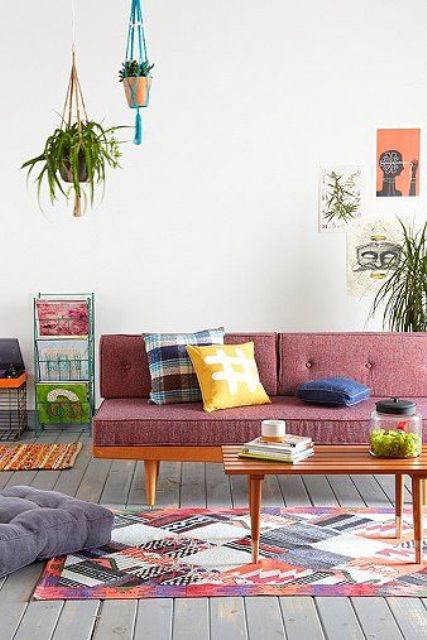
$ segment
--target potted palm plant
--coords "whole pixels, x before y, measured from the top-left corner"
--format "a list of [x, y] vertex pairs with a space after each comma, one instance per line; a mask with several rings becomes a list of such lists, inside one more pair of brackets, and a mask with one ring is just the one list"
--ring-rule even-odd
[[[113, 126], [105, 128], [101, 123], [88, 118], [80, 84], [77, 73], [75, 54], [73, 49], [70, 78], [61, 123], [46, 140], [41, 153], [23, 163], [22, 168], [27, 170], [29, 176], [37, 167], [39, 171], [36, 180], [39, 203], [43, 186], [46, 185], [52, 205], [60, 194], [68, 199], [73, 195], [74, 199], [73, 216], [78, 217], [84, 213], [87, 201], [94, 202], [95, 191], [98, 186], [104, 187], [107, 167], [115, 168], [119, 166], [120, 151], [116, 131], [124, 127]], [[84, 190], [86, 185], [89, 194]]]
[[408, 227], [399, 219], [403, 238], [402, 252], [399, 261], [377, 293], [373, 302], [370, 314], [372, 318], [381, 308], [383, 312], [383, 325], [393, 331], [408, 332], [427, 332], [427, 222], [417, 231], [414, 226]]
[[129, 107], [133, 108], [144, 107], [148, 106], [149, 94], [152, 78], [150, 73], [154, 66], [146, 60], [139, 62], [136, 60], [126, 60], [119, 71], [119, 81], [123, 83], [125, 93]]

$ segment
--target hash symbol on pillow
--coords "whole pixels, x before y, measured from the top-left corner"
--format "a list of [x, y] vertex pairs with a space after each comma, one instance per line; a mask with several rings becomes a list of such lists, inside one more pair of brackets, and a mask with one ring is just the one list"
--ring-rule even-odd
[[210, 412], [217, 410], [242, 406], [250, 406], [271, 403], [260, 381], [254, 353], [254, 342], [235, 345], [221, 345], [199, 346], [187, 345], [186, 349], [194, 367], [200, 387], [203, 399], [203, 407], [205, 411]]
[[[238, 391], [238, 382], [242, 382], [247, 385], [249, 391], [252, 393], [256, 392], [259, 381], [258, 371], [254, 360], [248, 358], [240, 348], [236, 347], [234, 350], [236, 355], [234, 356], [227, 355], [223, 349], [216, 349], [216, 355], [209, 355], [205, 356], [204, 360], [206, 364], [218, 364], [223, 370], [212, 372], [212, 380], [222, 380], [227, 382], [230, 394], [236, 395]], [[242, 368], [236, 371], [235, 367]]]

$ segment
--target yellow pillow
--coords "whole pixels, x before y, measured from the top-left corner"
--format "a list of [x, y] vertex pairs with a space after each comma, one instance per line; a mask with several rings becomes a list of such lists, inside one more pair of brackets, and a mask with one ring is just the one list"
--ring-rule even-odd
[[210, 412], [221, 409], [243, 406], [266, 404], [271, 402], [259, 380], [259, 376], [254, 354], [254, 342], [249, 342], [244, 344], [230, 345], [221, 345], [197, 346], [187, 345], [186, 349], [191, 360], [197, 376], [203, 398], [204, 410]]

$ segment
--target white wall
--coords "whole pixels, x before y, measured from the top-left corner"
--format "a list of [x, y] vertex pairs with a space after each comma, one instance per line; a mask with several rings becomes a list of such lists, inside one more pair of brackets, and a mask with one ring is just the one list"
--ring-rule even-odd
[[[1, 205], [0, 336], [19, 336], [28, 362], [32, 362], [32, 292], [94, 290], [97, 295], [97, 332], [139, 332], [145, 330], [191, 330], [222, 323], [229, 329], [362, 330], [379, 324], [365, 324], [370, 301], [347, 297], [345, 270], [345, 235], [317, 233], [318, 168], [323, 164], [361, 164], [366, 172], [364, 207], [365, 213], [426, 212], [425, 152], [421, 157], [422, 197], [411, 200], [375, 202], [373, 173], [376, 126], [425, 126], [427, 117], [426, 0], [331, 0], [296, 2], [288, 0], [145, 0], [145, 9], [149, 50], [156, 67], [150, 110], [145, 113], [146, 135], [143, 147], [125, 146], [122, 170], [109, 174], [105, 199], [98, 209], [78, 221], [61, 205], [44, 217], [37, 208], [33, 194], [27, 193], [20, 162], [36, 154], [55, 123], [64, 99], [70, 60], [71, 13], [69, 1], [40, 0], [23, 3], [2, 2], [0, 10], [1, 38]], [[75, 0], [77, 19], [76, 31], [80, 74], [90, 114], [111, 123], [132, 123], [132, 112], [127, 109], [117, 77], [124, 50], [130, 0]]]

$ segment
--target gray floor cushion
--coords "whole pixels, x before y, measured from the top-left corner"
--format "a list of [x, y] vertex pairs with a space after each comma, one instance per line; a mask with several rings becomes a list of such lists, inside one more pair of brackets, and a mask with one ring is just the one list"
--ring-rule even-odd
[[114, 514], [102, 506], [78, 500], [54, 491], [44, 491], [25, 486], [16, 486], [0, 491], [0, 577], [5, 575], [35, 561], [75, 552], [83, 549], [100, 546], [110, 541]]

